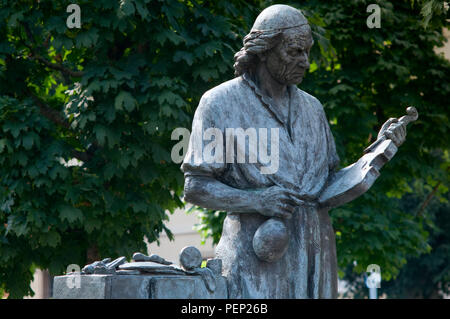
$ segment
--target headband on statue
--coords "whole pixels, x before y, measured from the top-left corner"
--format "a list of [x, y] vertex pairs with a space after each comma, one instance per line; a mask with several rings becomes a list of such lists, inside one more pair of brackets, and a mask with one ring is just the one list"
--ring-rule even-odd
[[261, 12], [256, 19], [251, 29], [251, 33], [259, 33], [279, 31], [303, 26], [308, 24], [307, 20], [300, 10], [286, 5], [272, 5]]
[[252, 29], [251, 32], [256, 32], [260, 33], [272, 31], [279, 31], [294, 28], [300, 27], [306, 25], [310, 25], [307, 23], [302, 23], [297, 25], [285, 27], [275, 28], [262, 30], [256, 29]]

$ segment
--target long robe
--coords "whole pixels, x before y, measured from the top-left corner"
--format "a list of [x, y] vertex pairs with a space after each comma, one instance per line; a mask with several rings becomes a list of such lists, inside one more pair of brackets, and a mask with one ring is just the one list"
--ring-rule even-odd
[[[258, 259], [252, 247], [253, 236], [258, 227], [269, 218], [258, 213], [237, 213], [229, 212], [224, 222], [222, 236], [216, 250], [216, 256], [223, 260], [223, 274], [228, 278], [229, 298], [337, 298], [337, 267], [334, 231], [329, 218], [327, 209], [316, 206], [316, 200], [326, 185], [329, 176], [339, 164], [334, 142], [323, 107], [316, 98], [294, 86], [288, 86], [289, 100], [289, 116], [286, 122], [278, 112], [270, 98], [263, 94], [247, 73], [210, 90], [203, 95], [194, 117], [193, 128], [186, 157], [182, 165], [182, 169], [186, 176], [210, 176], [227, 185], [244, 190], [261, 189], [276, 185], [291, 189], [308, 199], [309, 205], [298, 206], [294, 211], [292, 218], [286, 221], [289, 237], [288, 249], [281, 259], [271, 263]], [[267, 162], [263, 162], [259, 155], [256, 163], [250, 163], [248, 141], [242, 144], [235, 138], [236, 147], [226, 142], [226, 128], [254, 128], [260, 140], [259, 128], [278, 128], [279, 136], [279, 159], [278, 170], [272, 174], [261, 174], [261, 167], [268, 167]], [[195, 159], [194, 153], [198, 151], [199, 145], [203, 148], [212, 141], [204, 140], [201, 133], [210, 127], [217, 128], [223, 133], [223, 149], [225, 153], [234, 147], [234, 163], [227, 162], [225, 154], [222, 162], [206, 160], [205, 156]], [[245, 163], [239, 163], [236, 159], [238, 148], [247, 154]], [[269, 152], [274, 149], [268, 136]]]

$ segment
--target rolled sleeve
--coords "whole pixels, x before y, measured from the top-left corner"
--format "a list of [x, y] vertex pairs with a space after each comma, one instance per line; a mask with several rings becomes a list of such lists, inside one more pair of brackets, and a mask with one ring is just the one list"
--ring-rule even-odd
[[[217, 176], [223, 173], [226, 167], [225, 160], [225, 140], [224, 129], [221, 124], [224, 120], [220, 107], [212, 98], [205, 94], [201, 99], [198, 107], [195, 113], [192, 125], [192, 130], [186, 155], [181, 166], [181, 170], [183, 171], [185, 176]], [[213, 128], [218, 135], [209, 140], [205, 140], [204, 133], [209, 128]], [[213, 152], [206, 155], [205, 150], [211, 150], [211, 144], [213, 140], [220, 144], [216, 147], [212, 148]], [[215, 152], [222, 152], [220, 156]]]

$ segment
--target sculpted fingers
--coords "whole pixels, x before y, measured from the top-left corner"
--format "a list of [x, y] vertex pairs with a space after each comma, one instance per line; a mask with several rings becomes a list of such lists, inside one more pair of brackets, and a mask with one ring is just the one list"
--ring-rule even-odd
[[401, 122], [401, 126], [400, 124], [398, 129], [400, 137], [402, 140], [403, 141], [404, 140], [407, 134], [406, 125], [402, 123]]
[[294, 191], [287, 189], [285, 191], [288, 196], [293, 200], [295, 201], [297, 205], [301, 205], [305, 203], [304, 199], [301, 195]]
[[278, 217], [287, 218], [285, 219], [290, 219], [292, 216], [293, 210], [294, 212], [295, 207], [291, 205], [286, 204], [279, 207], [281, 208], [279, 212], [278, 210], [278, 215], [281, 215]]
[[296, 205], [296, 203], [292, 200], [289, 198], [282, 198], [284, 199], [280, 199], [280, 203], [281, 203], [280, 205], [284, 208], [288, 206], [291, 207], [295, 207]]
[[396, 145], [396, 146], [400, 146], [404, 141], [406, 136], [406, 128], [404, 124], [402, 123], [394, 123], [388, 128], [385, 134], [387, 138], [391, 139]]
[[390, 125], [398, 122], [398, 119], [396, 118], [390, 118], [383, 124], [383, 128], [387, 129], [390, 126], [392, 126]]
[[276, 203], [274, 212], [273, 216], [278, 217], [289, 219], [291, 218], [292, 214], [295, 209], [296, 205], [295, 201], [286, 196], [286, 197], [279, 198], [277, 203]]
[[394, 133], [396, 137], [399, 144], [400, 145], [403, 141], [404, 136], [403, 135], [402, 126], [401, 124], [399, 125], [394, 129]]
[[297, 195], [290, 195], [290, 198], [296, 202], [294, 203], [298, 206], [304, 205], [305, 203], [305, 201], [299, 198], [299, 195], [295, 196]]
[[305, 205], [305, 202], [299, 194], [295, 191], [278, 186], [273, 186], [266, 190], [262, 199], [261, 200], [262, 209], [258, 211], [262, 214], [271, 217], [277, 217], [281, 218], [290, 219], [296, 207]]
[[378, 137], [379, 139], [383, 134], [387, 136], [386, 134], [385, 134], [391, 125], [392, 124], [398, 122], [398, 119], [396, 118], [390, 118], [383, 124], [381, 129], [380, 130]]
[[391, 118], [385, 122], [382, 127], [382, 128], [379, 133], [378, 138], [379, 138], [383, 135], [388, 139], [392, 140], [397, 147], [401, 145], [404, 141], [406, 137], [406, 125], [395, 118]]
[[305, 203], [301, 200], [289, 194], [284, 194], [284, 195], [281, 199], [282, 202], [295, 206], [299, 206]]
[[279, 212], [273, 216], [276, 217], [283, 219], [290, 219], [292, 218], [292, 214], [291, 214], [287, 212]]
[[390, 139], [395, 143], [393, 144], [398, 145], [398, 141], [397, 138], [394, 133], [391, 129], [387, 129], [389, 130], [386, 130], [385, 135], [388, 139]]

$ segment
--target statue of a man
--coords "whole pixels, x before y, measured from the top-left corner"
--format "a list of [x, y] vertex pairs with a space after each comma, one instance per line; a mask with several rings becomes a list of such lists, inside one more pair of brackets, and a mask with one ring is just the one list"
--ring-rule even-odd
[[[187, 154], [181, 168], [185, 174], [185, 200], [196, 205], [215, 210], [227, 211], [221, 239], [215, 254], [223, 260], [224, 274], [229, 282], [229, 298], [337, 298], [337, 264], [334, 232], [328, 214], [331, 205], [321, 205], [318, 199], [333, 179], [339, 164], [333, 137], [321, 103], [314, 97], [298, 88], [305, 73], [309, 68], [309, 53], [313, 43], [311, 29], [306, 19], [299, 10], [285, 5], [275, 5], [267, 8], [258, 16], [250, 32], [244, 39], [244, 46], [235, 56], [236, 78], [213, 88], [204, 94], [194, 116], [192, 133]], [[268, 136], [262, 136], [262, 128], [273, 129], [268, 147], [278, 158], [275, 172], [264, 173], [261, 168], [267, 167], [259, 153], [256, 161], [237, 159], [240, 151], [245, 153], [247, 159], [266, 145], [260, 141], [268, 141]], [[208, 128], [213, 128], [222, 132], [218, 148], [227, 154], [221, 160], [211, 161], [211, 156], [195, 156], [197, 152], [206, 146], [204, 131]], [[384, 124], [379, 136], [384, 136], [398, 147], [406, 139], [406, 125], [397, 120], [390, 120]], [[227, 128], [240, 128], [249, 133], [251, 128], [255, 128], [259, 148], [252, 148], [249, 136], [233, 144], [240, 139], [225, 137]], [[363, 193], [367, 188], [356, 187], [351, 190], [353, 198]]]

